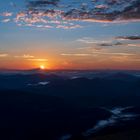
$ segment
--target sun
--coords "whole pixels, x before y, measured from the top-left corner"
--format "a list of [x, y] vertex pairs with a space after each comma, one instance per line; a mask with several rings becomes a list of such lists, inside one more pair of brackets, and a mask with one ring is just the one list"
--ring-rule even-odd
[[45, 66], [44, 65], [40, 65], [40, 69], [43, 70], [45, 69]]

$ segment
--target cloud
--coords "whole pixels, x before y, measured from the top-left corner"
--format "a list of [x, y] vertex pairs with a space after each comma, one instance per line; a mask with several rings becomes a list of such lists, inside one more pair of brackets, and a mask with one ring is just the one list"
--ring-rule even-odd
[[[99, 1], [95, 0], [77, 1], [73, 0], [68, 1], [64, 0], [27, 0], [25, 6], [26, 4], [25, 10], [19, 11], [16, 16], [15, 21], [19, 25], [27, 26], [29, 25], [34, 27], [45, 28], [53, 27], [55, 28], [70, 29], [81, 28], [81, 26], [78, 21], [83, 22], [95, 22], [106, 23], [135, 22], [133, 21], [138, 22], [140, 21], [140, 13], [139, 15], [140, 9], [140, 1], [138, 0], [130, 0], [132, 1], [126, 0], [97, 0]], [[10, 12], [4, 15], [10, 16]]]
[[[140, 20], [140, 14], [139, 16], [140, 6], [140, 2], [139, 0], [135, 0], [129, 1], [129, 5], [127, 0], [126, 1], [122, 0], [109, 0], [103, 1], [99, 0], [99, 1], [90, 2], [92, 3], [89, 5], [84, 9], [80, 8], [76, 9], [76, 8], [71, 9], [64, 14], [64, 17], [68, 19], [74, 19], [86, 21], [95, 22], [114, 22], [127, 21]], [[99, 4], [97, 3], [103, 3], [101, 4], [97, 5]], [[91, 4], [93, 6], [90, 8]]]
[[106, 47], [107, 46], [112, 46], [114, 44], [109, 43], [111, 44], [107, 43], [102, 43], [98, 45], [105, 47], [104, 46]]
[[129, 53], [121, 53], [117, 52], [119, 53], [115, 52], [93, 52], [93, 54], [106, 55], [112, 55], [125, 56], [135, 56], [137, 54]]
[[14, 14], [11, 12], [5, 12], [1, 14], [0, 13], [1, 16], [8, 17], [12, 16]]
[[27, 12], [20, 12], [16, 15], [15, 22], [19, 24], [17, 25], [23, 26], [21, 25], [26, 26], [30, 26], [40, 28], [53, 28], [53, 27], [57, 28], [66, 29], [71, 29], [80, 28], [83, 26], [76, 24], [75, 24], [62, 20], [58, 20], [59, 15], [61, 15], [61, 11], [59, 10], [55, 10], [39, 11], [33, 11], [31, 10]]
[[27, 15], [26, 14], [25, 12], [19, 12], [16, 16], [16, 21], [20, 20], [20, 17], [22, 19], [23, 18]]
[[[26, 6], [20, 10], [19, 11], [20, 7], [18, 7], [18, 11], [17, 13], [11, 12], [7, 12], [7, 11], [0, 14], [0, 16], [7, 17], [7, 19], [3, 19], [3, 21], [1, 22], [7, 23], [5, 22], [13, 21], [17, 23], [17, 25], [22, 26], [30, 26], [34, 27], [47, 29], [51, 28], [64, 29], [73, 29], [80, 28], [86, 24], [81, 24], [79, 23], [88, 22], [110, 23], [114, 23], [135, 22], [140, 22], [140, 1], [138, 0], [97, 0], [86, 0], [82, 1], [68, 0], [70, 1], [62, 0], [27, 0], [24, 5]], [[14, 7], [17, 8], [17, 7], [18, 6], [11, 2], [10, 4]], [[9, 19], [13, 16], [16, 16], [12, 19]]]
[[[140, 47], [140, 44], [136, 41], [139, 41], [140, 40], [140, 36], [138, 35], [134, 35], [136, 36], [121, 36], [109, 38], [103, 39], [98, 40], [90, 37], [86, 37], [80, 38], [74, 41], [84, 43], [89, 45], [89, 44], [93, 46], [87, 47], [83, 47], [78, 49], [89, 49], [87, 48], [91, 49], [97, 47], [97, 50], [99, 47], [99, 49], [103, 48], [102, 49], [106, 47]], [[131, 44], [130, 40], [131, 41], [133, 41]], [[124, 40], [127, 40], [125, 41], [124, 43]], [[129, 41], [129, 42], [126, 42], [127, 41]]]
[[116, 43], [110, 42], [112, 43], [102, 43], [97, 45], [105, 47], [108, 46], [119, 46], [126, 45], [124, 43], [120, 42], [114, 42]]
[[95, 8], [100, 9], [108, 9], [109, 8], [108, 5], [102, 4], [98, 4], [100, 5], [96, 5]]
[[88, 44], [97, 43], [97, 41], [92, 38], [88, 37], [84, 37], [84, 38], [77, 39], [76, 41]]
[[22, 58], [29, 61], [38, 61], [43, 62], [48, 61], [48, 59], [36, 58], [35, 57], [35, 56], [27, 54], [23, 54], [25, 55], [17, 56], [13, 56], [16, 58]]
[[59, 0], [30, 0], [28, 3], [28, 7], [42, 7], [46, 6], [51, 5], [57, 6], [57, 2], [58, 4]]
[[34, 56], [27, 54], [25, 54], [21, 56], [13, 56], [16, 58], [22, 58], [26, 59], [30, 58], [34, 58]]
[[65, 56], [79, 56], [77, 57], [81, 56], [79, 57], [85, 57], [99, 55], [108, 55], [121, 56], [134, 56], [137, 54], [129, 53], [123, 53], [117, 52], [119, 53], [115, 52], [106, 52], [98, 51], [94, 51], [96, 52], [88, 53], [63, 53], [60, 55]]
[[65, 56], [75, 56], [86, 57], [91, 55], [93, 54], [83, 53], [63, 53], [60, 55]]
[[78, 25], [72, 25], [68, 26], [62, 25], [58, 25], [56, 28], [69, 29], [82, 28], [82, 26]]
[[[52, 16], [58, 12], [53, 12], [57, 9], [61, 12], [59, 16], [63, 19], [74, 20], [78, 20], [98, 22], [106, 22], [130, 20], [139, 20], [140, 18], [140, 13], [139, 15], [140, 7], [140, 1], [138, 0], [134, 0], [130, 1], [126, 0], [104, 0], [106, 1], [98, 0], [99, 1], [88, 0], [85, 2], [84, 3], [79, 1], [78, 2], [74, 0], [68, 1], [67, 2], [64, 0], [29, 0], [27, 5], [28, 9], [33, 9], [34, 14], [35, 13], [40, 10], [45, 11], [46, 14], [51, 12]], [[54, 9], [52, 10], [50, 12], [50, 9]]]
[[81, 47], [76, 49], [81, 51], [88, 52], [94, 52], [92, 51], [97, 52], [105, 51], [107, 49], [99, 46], [92, 46], [90, 47]]
[[116, 39], [123, 40], [140, 40], [140, 36], [136, 35], [137, 36], [122, 36], [116, 37]]
[[128, 47], [140, 47], [140, 44], [127, 44]]
[[3, 23], [7, 23], [10, 22], [10, 19], [3, 19], [2, 21]]
[[84, 43], [89, 44], [96, 44], [100, 43], [105, 44], [111, 43], [112, 40], [97, 40], [93, 38], [89, 37], [85, 37], [78, 39], [75, 41]]
[[0, 53], [0, 58], [7, 57], [9, 55], [5, 53], [3, 54]]
[[36, 58], [32, 58], [30, 59], [26, 59], [29, 61], [34, 61], [45, 62], [49, 60], [47, 59], [40, 59]]
[[122, 55], [118, 56], [111, 56], [110, 59], [117, 62], [125, 62], [123, 61], [131, 62], [135, 62], [133, 63], [137, 62], [140, 62], [140, 58], [136, 57], [136, 54], [135, 56], [131, 56], [125, 55], [124, 56]]

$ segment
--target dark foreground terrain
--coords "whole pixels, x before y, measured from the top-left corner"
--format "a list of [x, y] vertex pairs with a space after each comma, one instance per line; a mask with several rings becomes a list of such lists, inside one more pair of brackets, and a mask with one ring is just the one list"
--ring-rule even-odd
[[0, 139], [3, 140], [85, 140], [126, 140], [139, 140], [140, 138], [140, 72], [136, 71], [86, 71], [64, 71], [42, 72], [35, 70], [33, 71], [22, 71], [20, 72], [16, 71], [11, 73], [7, 72], [1, 72], [0, 77]]

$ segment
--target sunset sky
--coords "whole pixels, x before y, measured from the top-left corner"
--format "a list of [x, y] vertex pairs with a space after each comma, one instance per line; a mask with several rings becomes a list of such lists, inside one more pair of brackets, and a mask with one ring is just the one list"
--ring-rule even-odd
[[1, 0], [0, 3], [0, 68], [15, 69], [29, 69], [44, 66], [49, 69], [140, 69], [140, 0], [7, 0], [3, 1]]

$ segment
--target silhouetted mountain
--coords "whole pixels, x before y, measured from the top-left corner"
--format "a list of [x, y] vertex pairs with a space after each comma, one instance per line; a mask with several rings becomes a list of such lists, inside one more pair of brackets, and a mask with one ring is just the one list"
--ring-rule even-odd
[[101, 135], [109, 135], [109, 132], [113, 134], [125, 130], [130, 131], [133, 129], [140, 129], [140, 101], [140, 77], [138, 72], [118, 72], [114, 71], [110, 72], [80, 71], [53, 71], [40, 73], [35, 70], [30, 72], [7, 74], [0, 73], [0, 126], [1, 130], [0, 135], [0, 139], [5, 140], [3, 139], [10, 140], [12, 139], [17, 140], [33, 140], [31, 139], [38, 140], [38, 139], [45, 140], [54, 140], [68, 138], [73, 140], [76, 139], [87, 139], [91, 137], [96, 138]]
[[106, 78], [110, 79], [123, 80], [128, 81], [131, 80], [129, 81], [136, 80], [137, 80], [137, 78], [134, 74], [130, 73], [125, 72], [127, 73], [123, 72], [119, 72], [108, 76], [106, 76]]

